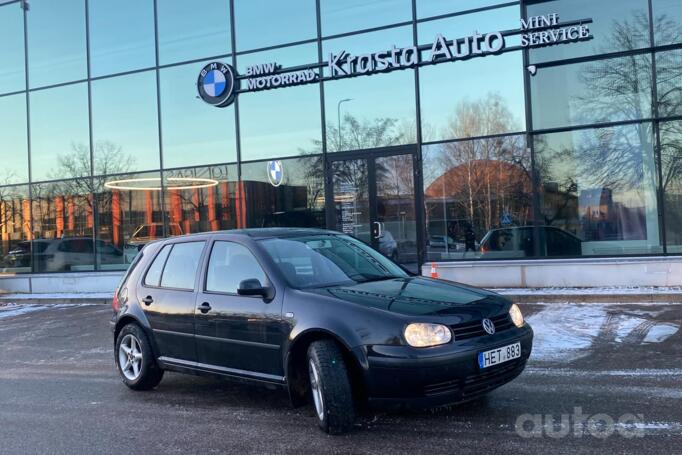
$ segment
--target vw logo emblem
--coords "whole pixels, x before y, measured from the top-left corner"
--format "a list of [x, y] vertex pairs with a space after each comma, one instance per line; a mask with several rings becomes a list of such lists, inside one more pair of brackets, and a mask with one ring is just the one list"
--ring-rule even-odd
[[276, 187], [280, 186], [283, 180], [283, 166], [281, 160], [272, 160], [267, 163], [267, 172], [268, 178], [271, 184]]
[[234, 99], [236, 80], [232, 66], [218, 62], [212, 62], [205, 66], [201, 71], [197, 81], [197, 86], [199, 94], [202, 100], [209, 104], [220, 107], [224, 107], [230, 104]]
[[494, 334], [496, 329], [494, 324], [490, 319], [486, 318], [482, 320], [482, 325], [484, 329], [489, 335], [493, 335]]

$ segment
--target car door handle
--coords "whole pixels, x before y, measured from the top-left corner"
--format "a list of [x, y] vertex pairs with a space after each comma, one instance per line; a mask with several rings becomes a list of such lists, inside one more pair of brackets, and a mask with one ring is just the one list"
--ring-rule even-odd
[[150, 296], [148, 296], [144, 298], [143, 297], [142, 301], [147, 307], [153, 303], [153, 298]]
[[207, 302], [205, 302], [198, 306], [198, 307], [200, 311], [204, 314], [208, 313], [211, 309], [211, 307], [209, 303]]

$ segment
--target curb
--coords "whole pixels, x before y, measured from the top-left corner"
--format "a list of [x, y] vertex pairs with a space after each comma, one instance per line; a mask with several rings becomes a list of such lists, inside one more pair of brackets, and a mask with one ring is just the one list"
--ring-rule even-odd
[[27, 298], [5, 297], [0, 296], [0, 307], [9, 304], [43, 305], [58, 304], [71, 304], [75, 305], [80, 304], [94, 304], [111, 305], [112, 299], [96, 297], [79, 297], [59, 298], [55, 297], [45, 298]]
[[682, 303], [682, 294], [678, 293], [664, 294], [657, 293], [657, 294], [561, 294], [500, 294], [516, 303], [526, 304], [539, 303]]

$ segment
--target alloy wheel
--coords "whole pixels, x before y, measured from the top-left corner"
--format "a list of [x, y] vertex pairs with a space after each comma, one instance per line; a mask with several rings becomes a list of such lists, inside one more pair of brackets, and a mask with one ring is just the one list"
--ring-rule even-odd
[[127, 334], [120, 342], [118, 354], [119, 367], [126, 379], [133, 381], [137, 380], [140, 376], [142, 365], [142, 354], [139, 340], [133, 334]]
[[309, 361], [309, 371], [310, 381], [313, 399], [317, 415], [320, 421], [324, 421], [324, 402], [322, 392], [322, 386], [319, 373], [314, 361], [311, 358]]

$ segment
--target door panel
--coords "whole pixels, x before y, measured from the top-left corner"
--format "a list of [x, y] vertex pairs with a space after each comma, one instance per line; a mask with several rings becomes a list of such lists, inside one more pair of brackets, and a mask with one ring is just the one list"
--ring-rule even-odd
[[269, 285], [268, 279], [255, 258], [245, 246], [234, 242], [216, 241], [213, 246], [206, 271], [206, 287], [199, 294], [195, 311], [197, 358], [198, 362], [220, 368], [281, 377], [283, 373], [281, 354], [282, 335], [281, 326], [281, 296], [268, 304], [259, 296], [241, 296], [236, 293], [241, 280], [257, 278], [263, 285]]
[[413, 272], [418, 272], [418, 231], [414, 169], [415, 158], [413, 153], [385, 154], [367, 152], [358, 158], [354, 157], [347, 159], [336, 155], [331, 163], [333, 203], [336, 229], [353, 236], [375, 248]]
[[205, 242], [188, 242], [166, 245], [156, 257], [147, 271], [144, 280], [144, 286], [138, 288], [137, 295], [153, 331], [156, 343], [159, 349], [159, 356], [190, 361], [194, 361], [196, 356], [194, 337], [194, 314], [196, 293], [194, 289]]

